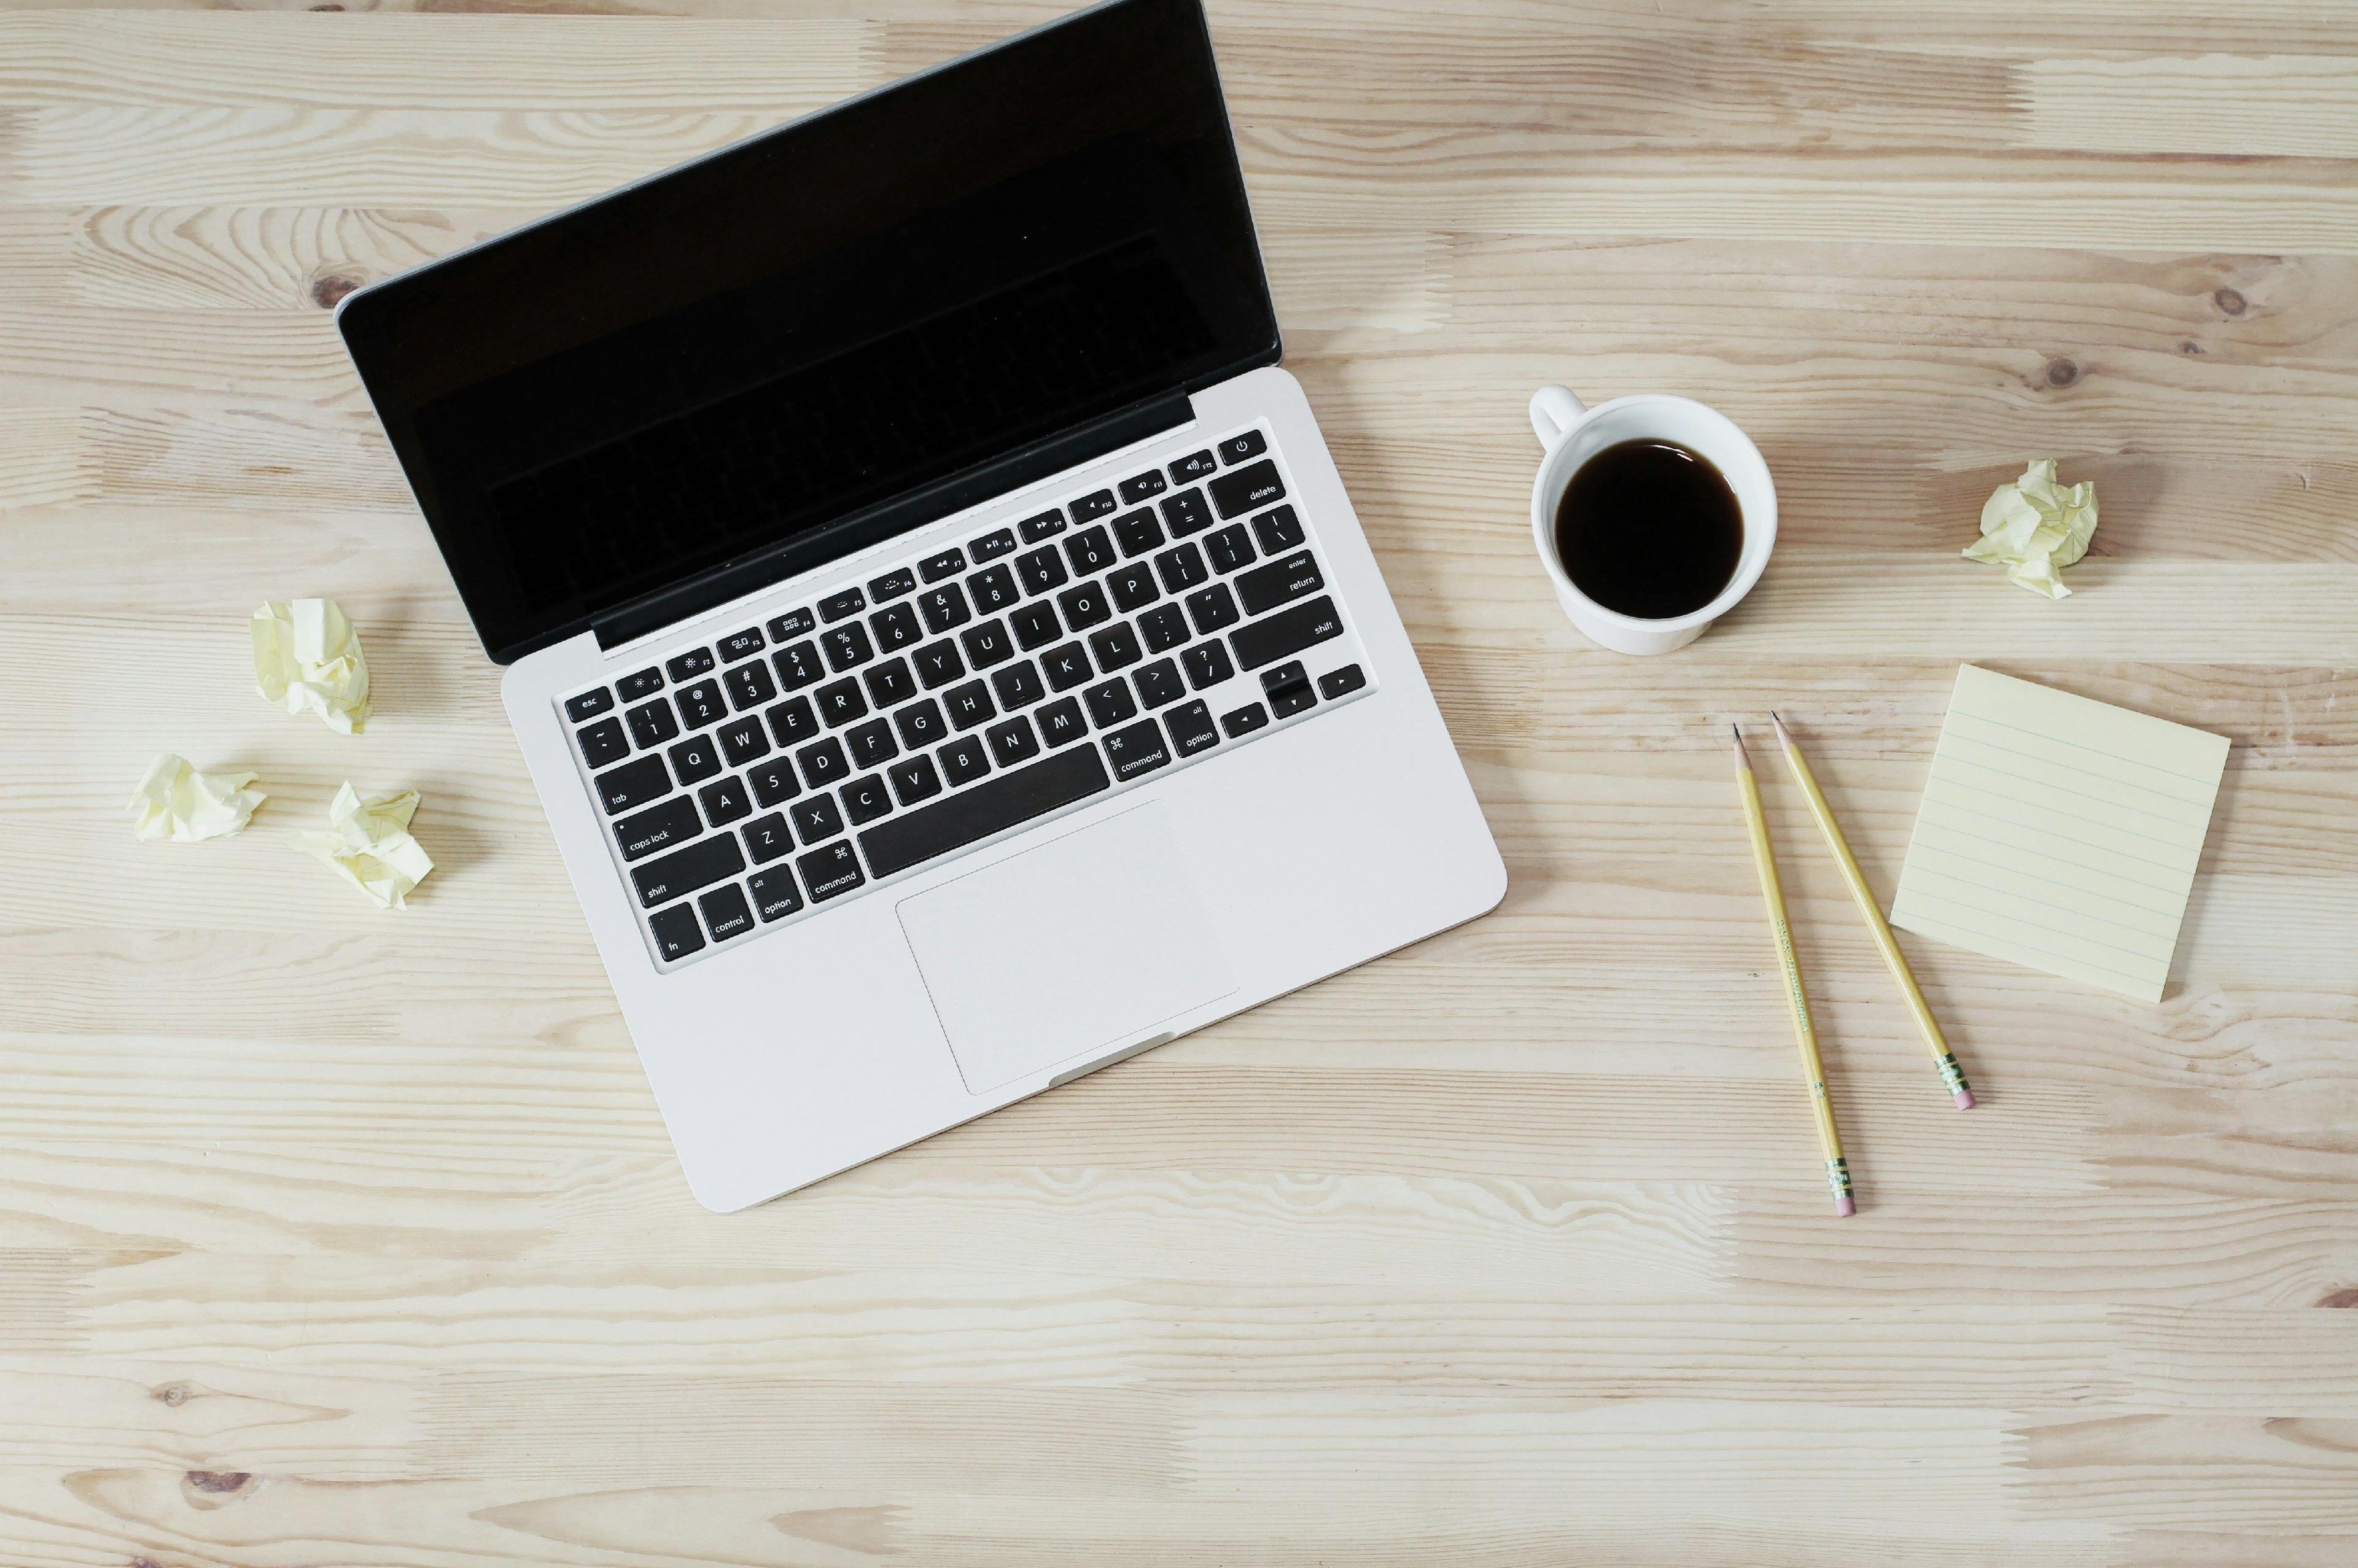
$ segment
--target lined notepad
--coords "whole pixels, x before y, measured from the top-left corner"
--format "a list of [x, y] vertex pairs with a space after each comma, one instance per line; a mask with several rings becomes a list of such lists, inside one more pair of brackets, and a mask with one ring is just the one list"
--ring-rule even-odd
[[2230, 743], [2225, 738], [1967, 665], [1959, 672], [1889, 920], [1893, 925], [2151, 1002], [2161, 998]]

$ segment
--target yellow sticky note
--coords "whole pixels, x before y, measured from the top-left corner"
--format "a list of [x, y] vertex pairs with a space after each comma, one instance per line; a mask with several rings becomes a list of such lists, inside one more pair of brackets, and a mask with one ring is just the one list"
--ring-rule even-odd
[[315, 712], [332, 729], [350, 735], [362, 731], [369, 713], [370, 674], [356, 630], [333, 599], [306, 599], [285, 602], [265, 602], [249, 619], [257, 687], [261, 695], [292, 713]]
[[421, 799], [416, 791], [363, 800], [351, 783], [345, 782], [330, 806], [330, 828], [289, 835], [295, 846], [322, 860], [382, 908], [405, 907], [406, 896], [433, 868], [432, 860], [407, 829]]
[[1893, 925], [2153, 1003], [2160, 1000], [2229, 747], [2223, 737], [1967, 665], [1960, 669], [1889, 920]]

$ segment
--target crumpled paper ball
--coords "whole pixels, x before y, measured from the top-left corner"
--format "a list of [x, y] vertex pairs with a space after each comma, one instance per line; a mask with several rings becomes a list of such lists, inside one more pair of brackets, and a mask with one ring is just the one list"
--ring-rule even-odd
[[252, 614], [251, 627], [257, 687], [262, 696], [295, 714], [317, 712], [330, 728], [346, 734], [361, 733], [369, 711], [369, 672], [357, 633], [348, 617], [332, 599], [302, 599], [285, 603], [266, 602]]
[[407, 829], [421, 799], [416, 791], [363, 801], [351, 783], [344, 782], [329, 807], [330, 829], [292, 834], [295, 846], [327, 863], [382, 908], [405, 907], [406, 894], [433, 869], [433, 861]]
[[1980, 521], [1982, 538], [1961, 552], [1967, 558], [2003, 565], [2009, 579], [2033, 591], [2056, 600], [2071, 594], [2057, 574], [2083, 557], [2099, 518], [2093, 481], [2066, 488], [2057, 484], [2055, 460], [2032, 460], [2017, 481], [1998, 486], [1985, 504]]
[[266, 795], [248, 788], [257, 775], [251, 773], [209, 776], [175, 753], [157, 755], [138, 785], [129, 804], [135, 838], [152, 841], [197, 842], [242, 831]]

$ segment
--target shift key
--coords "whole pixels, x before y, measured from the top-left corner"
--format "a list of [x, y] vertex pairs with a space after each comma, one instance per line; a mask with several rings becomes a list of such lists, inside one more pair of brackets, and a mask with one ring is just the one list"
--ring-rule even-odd
[[745, 869], [745, 862], [735, 835], [725, 833], [632, 869], [631, 874], [644, 907], [652, 907], [730, 877]]
[[1241, 669], [1251, 670], [1293, 655], [1342, 633], [1342, 622], [1331, 596], [1322, 596], [1251, 622], [1229, 634], [1237, 663]]

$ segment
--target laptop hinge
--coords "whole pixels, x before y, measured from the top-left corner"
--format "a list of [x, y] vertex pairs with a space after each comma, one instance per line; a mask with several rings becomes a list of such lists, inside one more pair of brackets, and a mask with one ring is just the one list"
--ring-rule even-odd
[[590, 622], [601, 649], [612, 649], [866, 547], [1188, 423], [1195, 416], [1186, 392], [1174, 391], [1017, 450], [997, 460], [837, 520], [788, 543], [718, 566], [609, 611]]

